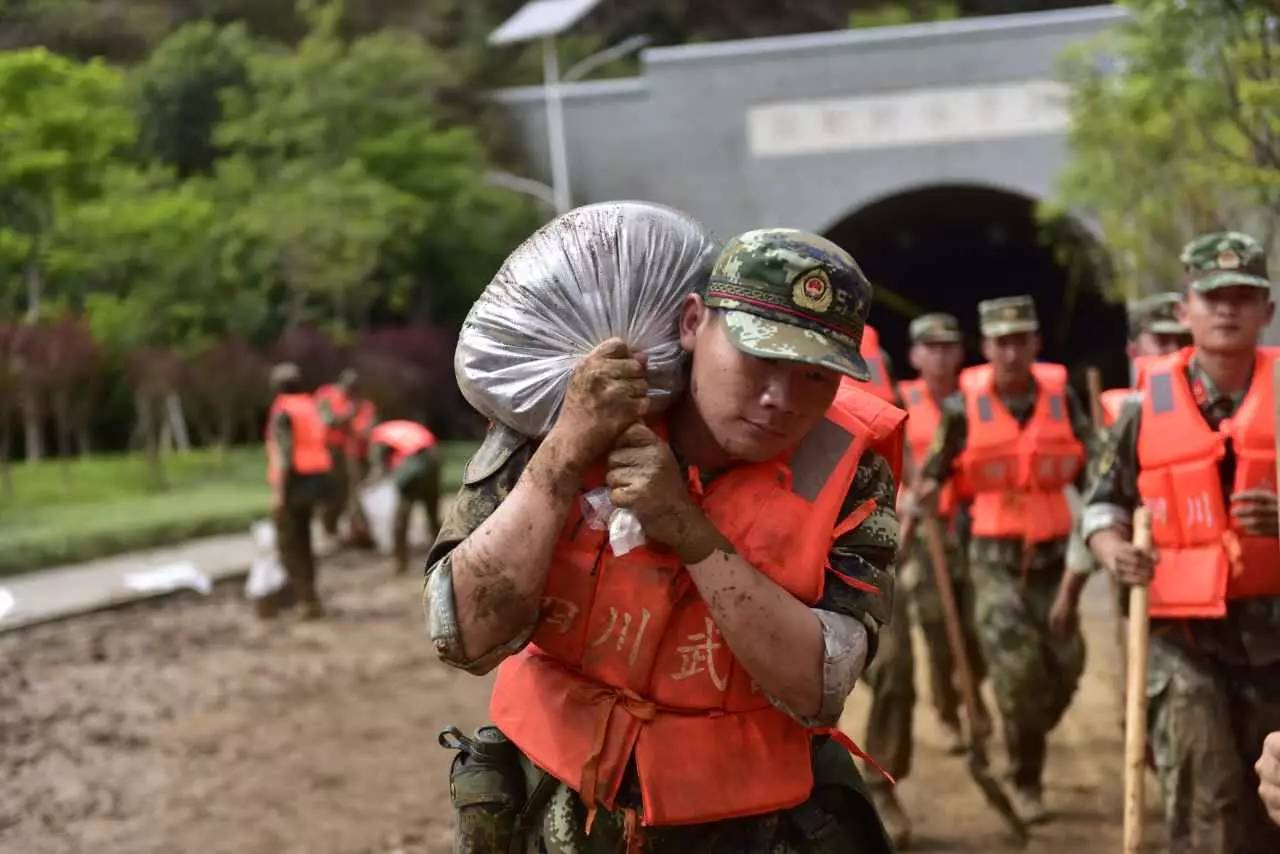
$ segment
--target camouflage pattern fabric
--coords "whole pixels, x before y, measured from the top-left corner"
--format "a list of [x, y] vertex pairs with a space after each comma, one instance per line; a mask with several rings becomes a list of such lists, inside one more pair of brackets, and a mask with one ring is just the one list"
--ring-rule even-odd
[[397, 506], [394, 522], [394, 542], [397, 572], [407, 572], [409, 547], [409, 525], [414, 507], [421, 503], [424, 507], [430, 535], [438, 534], [441, 529], [439, 516], [440, 466], [439, 456], [434, 449], [428, 449], [403, 460], [392, 473], [392, 477], [400, 489], [400, 500]]
[[[815, 790], [809, 802], [795, 809], [728, 821], [644, 831], [643, 850], [654, 852], [813, 852], [889, 852], [891, 848], [851, 759], [843, 749], [829, 742], [815, 753]], [[897, 527], [893, 498], [896, 489], [887, 461], [870, 451], [860, 463], [844, 507], [849, 511], [871, 498], [877, 500], [877, 509], [866, 521], [834, 543], [828, 559], [836, 571], [827, 572], [822, 599], [814, 607], [857, 618], [868, 628], [869, 656], [874, 660], [880, 626], [889, 620], [894, 599], [894, 556], [897, 550]], [[428, 559], [427, 577], [447, 563], [449, 552], [484, 521], [513, 488], [534, 450], [533, 442], [502, 427], [493, 429], [467, 467], [463, 486], [444, 521]], [[553, 854], [619, 850], [625, 836], [626, 808], [599, 812], [590, 835], [585, 832], [585, 810], [577, 793], [558, 783], [537, 827], [532, 833], [525, 850]], [[458, 652], [438, 648], [443, 658], [464, 669], [469, 665]], [[619, 795], [619, 803], [639, 807], [639, 789]], [[876, 587], [879, 593], [870, 593], [846, 581], [841, 575]], [[622, 785], [639, 786], [632, 774]], [[530, 775], [542, 773], [526, 762]], [[450, 613], [439, 622], [453, 621]]]
[[[1000, 710], [1014, 785], [1039, 793], [1041, 788], [1048, 733], [1055, 727], [1069, 705], [1083, 670], [1085, 646], [1077, 628], [1067, 640], [1057, 639], [1048, 629], [1048, 616], [1065, 568], [1068, 537], [1036, 544], [1024, 562], [1023, 545], [1019, 540], [972, 537], [968, 551], [978, 639]], [[958, 393], [943, 401], [941, 425], [922, 469], [924, 477], [944, 479], [965, 446], [968, 425], [962, 396]], [[1075, 436], [1089, 449], [1096, 444], [1095, 430], [1070, 387], [1066, 390], [1068, 416]], [[1035, 407], [1036, 393], [1017, 397], [1001, 396], [1001, 401], [1020, 424], [1027, 423]]]
[[[1261, 813], [1252, 766], [1265, 733], [1280, 728], [1280, 596], [1229, 601], [1226, 618], [1186, 620], [1152, 619], [1148, 667], [1148, 740], [1162, 788], [1171, 852], [1254, 854], [1280, 850], [1278, 832]], [[1099, 455], [1087, 493], [1083, 529], [1086, 537], [1104, 528], [1129, 529], [1132, 510], [1139, 504], [1137, 442], [1142, 419], [1139, 401], [1126, 402]], [[1193, 359], [1187, 369], [1187, 380], [1200, 389], [1200, 412], [1214, 427], [1236, 412], [1245, 395], [1221, 393]]]
[[787, 359], [822, 366], [864, 382], [871, 377], [859, 350], [872, 295], [871, 285], [853, 258], [837, 245], [821, 237], [793, 229], [763, 229], [744, 233], [730, 240], [715, 263], [704, 296], [707, 306], [724, 310], [729, 337], [742, 350], [758, 357]]
[[[1024, 581], [1021, 572], [1021, 544], [1013, 541], [994, 541], [975, 538], [969, 552], [976, 594], [975, 617], [979, 640], [1001, 716], [1012, 781], [1016, 787], [1036, 792], [1041, 791], [1048, 736], [1067, 710], [1084, 670], [1085, 647], [1077, 626], [1065, 640], [1057, 637], [1048, 629], [1048, 617], [1065, 567], [1060, 560], [1056, 565], [1030, 567]], [[1000, 542], [1006, 546], [998, 551], [989, 545]]]
[[930, 313], [918, 317], [911, 321], [909, 328], [909, 339], [911, 343], [958, 343], [963, 340], [963, 336], [958, 319], [953, 315], [945, 313]]
[[[956, 679], [956, 665], [948, 639], [940, 594], [934, 578], [933, 569], [922, 535], [918, 535], [902, 572], [904, 583], [909, 586], [916, 620], [924, 637], [927, 654], [927, 671], [934, 707], [940, 721], [951, 726], [959, 726], [961, 702]], [[952, 533], [947, 542], [947, 560], [954, 594], [960, 613], [968, 660], [976, 681], [979, 685], [986, 678], [986, 668], [978, 638], [974, 617], [975, 593], [968, 569], [967, 536]]]
[[[899, 782], [910, 773], [913, 750], [913, 712], [916, 699], [915, 682], [915, 662], [910, 629], [910, 616], [907, 596], [899, 595], [895, 597], [891, 622], [881, 631], [876, 657], [863, 676], [872, 693], [863, 748], [873, 757]], [[872, 785], [878, 785], [880, 781], [872, 780]]]
[[986, 337], [997, 337], [1013, 334], [1038, 331], [1039, 327], [1033, 298], [1029, 294], [981, 301], [978, 305], [981, 334]]
[[1229, 286], [1249, 286], [1270, 289], [1271, 284], [1268, 278], [1265, 251], [1261, 244], [1251, 236], [1240, 232], [1229, 231], [1202, 235], [1189, 242], [1183, 249], [1180, 258], [1186, 272], [1188, 283], [1197, 291], [1202, 293]]
[[1139, 334], [1146, 332], [1157, 334], [1188, 335], [1188, 329], [1177, 319], [1176, 308], [1182, 301], [1182, 294], [1177, 292], [1163, 292], [1128, 302], [1126, 308], [1129, 340], [1136, 339]]
[[1148, 666], [1148, 720], [1149, 742], [1163, 794], [1165, 816], [1170, 838], [1170, 851], [1191, 854], [1269, 854], [1280, 850], [1280, 828], [1269, 820], [1257, 795], [1258, 782], [1251, 766], [1266, 735], [1280, 727], [1280, 663], [1264, 667], [1230, 667], [1191, 648], [1166, 632], [1152, 636]]
[[350, 465], [343, 444], [328, 446], [333, 464], [330, 476], [331, 483], [330, 492], [321, 510], [321, 519], [324, 531], [334, 537], [338, 532], [339, 521], [351, 502], [352, 494]]

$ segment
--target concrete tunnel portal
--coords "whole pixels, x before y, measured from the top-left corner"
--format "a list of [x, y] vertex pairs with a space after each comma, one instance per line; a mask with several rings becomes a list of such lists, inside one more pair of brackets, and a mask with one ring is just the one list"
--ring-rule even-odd
[[895, 378], [913, 375], [905, 363], [910, 319], [922, 313], [941, 310], [958, 316], [966, 335], [967, 365], [981, 360], [977, 305], [980, 300], [1029, 292], [1035, 297], [1043, 339], [1042, 359], [1068, 364], [1078, 391], [1084, 392], [1084, 367], [1098, 365], [1106, 387], [1127, 384], [1128, 369], [1123, 350], [1126, 334], [1124, 307], [1103, 297], [1107, 273], [1103, 257], [1088, 230], [1073, 220], [1047, 226], [1036, 218], [1036, 200], [1019, 193], [993, 187], [959, 184], [926, 186], [883, 197], [852, 212], [826, 230], [824, 235], [851, 252], [875, 285], [876, 297], [870, 316], [894, 362]]

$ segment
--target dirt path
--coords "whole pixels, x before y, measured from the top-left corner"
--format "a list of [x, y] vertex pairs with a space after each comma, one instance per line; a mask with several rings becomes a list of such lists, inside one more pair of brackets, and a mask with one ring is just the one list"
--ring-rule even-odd
[[[423, 635], [416, 578], [389, 578], [383, 565], [347, 557], [322, 568], [322, 588], [332, 614], [323, 622], [261, 625], [249, 615], [234, 586], [219, 587], [209, 599], [185, 596], [0, 635], [0, 851], [23, 853], [85, 851], [97, 854], [163, 852], [447, 852], [450, 836], [445, 753], [435, 745], [435, 733], [447, 722], [472, 727], [482, 721], [489, 683], [448, 669], [436, 661]], [[1052, 742], [1048, 799], [1060, 819], [1039, 831], [1029, 852], [1119, 851], [1120, 745], [1111, 681], [1117, 667], [1105, 616], [1089, 617], [1090, 663], [1082, 695]], [[900, 791], [916, 823], [917, 851], [965, 852], [1003, 851], [1001, 830], [969, 782], [960, 759], [942, 755], [931, 712], [923, 701], [916, 711], [919, 742], [915, 770]], [[851, 734], [860, 735], [866, 697], [857, 695], [845, 720]]]

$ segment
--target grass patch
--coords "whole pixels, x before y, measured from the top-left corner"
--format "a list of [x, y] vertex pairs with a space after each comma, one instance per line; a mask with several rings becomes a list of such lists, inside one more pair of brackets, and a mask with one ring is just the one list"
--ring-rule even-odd
[[[55, 461], [13, 465], [14, 496], [0, 501], [0, 576], [180, 542], [195, 537], [241, 530], [270, 510], [270, 494], [264, 479], [265, 457], [262, 447], [242, 447], [225, 454], [205, 449], [170, 455], [164, 461], [169, 488], [159, 492], [150, 486], [145, 460], [140, 454], [100, 455], [64, 464]], [[465, 462], [476, 446], [470, 442], [442, 442], [443, 476], [446, 491], [457, 489]]]

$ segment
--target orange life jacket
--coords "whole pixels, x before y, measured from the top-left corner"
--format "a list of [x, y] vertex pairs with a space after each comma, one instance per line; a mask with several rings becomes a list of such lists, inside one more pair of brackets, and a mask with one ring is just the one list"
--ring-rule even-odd
[[[910, 450], [914, 465], [921, 466], [928, 457], [930, 447], [941, 423], [942, 413], [939, 403], [933, 399], [923, 378], [898, 382], [898, 389], [909, 416], [905, 431], [907, 445]], [[939, 492], [938, 512], [944, 518], [949, 518], [953, 513], [960, 497], [965, 494], [962, 471], [957, 467]]]
[[870, 379], [859, 384], [878, 397], [890, 403], [895, 403], [894, 389], [887, 368], [886, 360], [880, 345], [877, 331], [868, 324], [864, 329], [860, 347], [860, 352], [869, 369]]
[[968, 439], [958, 462], [974, 495], [972, 532], [975, 536], [1022, 539], [1027, 545], [1065, 537], [1071, 532], [1072, 518], [1063, 488], [1074, 480], [1084, 461], [1084, 448], [1073, 433], [1067, 407], [1065, 366], [1037, 362], [1032, 369], [1038, 389], [1035, 407], [1025, 427], [1021, 427], [996, 394], [990, 364], [968, 368], [961, 372], [960, 383], [966, 406]]
[[1104, 426], [1111, 427], [1117, 420], [1125, 402], [1134, 394], [1134, 389], [1121, 388], [1104, 390], [1099, 396], [1104, 416]]
[[[326, 403], [333, 416], [340, 420], [351, 416], [354, 410], [354, 404], [347, 392], [342, 386], [335, 384], [328, 384], [318, 387], [314, 394], [316, 401]], [[349, 421], [347, 426], [329, 426], [327, 432], [327, 443], [333, 447], [346, 447], [350, 434]]]
[[289, 463], [288, 469], [302, 475], [326, 473], [331, 469], [331, 457], [325, 441], [326, 429], [313, 396], [303, 393], [278, 395], [270, 406], [265, 434], [265, 440], [268, 456], [268, 481], [273, 484], [280, 484], [284, 468], [272, 426], [277, 415], [282, 412], [289, 416], [292, 432], [292, 458]]
[[[905, 431], [899, 428], [906, 419], [906, 412], [871, 390], [867, 384], [845, 377], [838, 388], [835, 402], [861, 420], [871, 436], [870, 449], [876, 452], [888, 462], [894, 477], [895, 490], [901, 485], [904, 461]], [[872, 398], [874, 405], [865, 398]]]
[[[685, 568], [668, 549], [647, 545], [618, 558], [609, 550], [607, 533], [586, 525], [576, 501], [554, 549], [533, 642], [500, 666], [489, 709], [494, 722], [534, 762], [579, 793], [590, 811], [599, 803], [612, 809], [629, 762], [634, 762], [642, 797], [642, 820], [648, 826], [699, 823], [793, 807], [807, 799], [813, 786], [809, 730], [771, 705], [750, 675], [736, 660]], [[690, 489], [706, 514], [748, 562], [805, 604], [816, 604], [822, 594], [828, 551], [834, 540], [859, 524], [875, 509], [870, 501], [839, 518], [859, 460], [872, 438], [864, 424], [886, 423], [884, 402], [859, 394], [854, 411], [837, 402], [796, 449], [774, 460], [732, 467], [702, 489], [696, 470], [690, 470]], [[602, 482], [600, 469], [583, 486], [589, 490]]]
[[355, 413], [349, 423], [350, 433], [347, 443], [347, 454], [353, 458], [362, 460], [367, 457], [371, 431], [376, 421], [376, 411], [372, 402], [367, 399], [361, 399], [355, 406]]
[[371, 443], [384, 445], [391, 449], [390, 470], [394, 470], [405, 459], [424, 450], [435, 447], [437, 439], [429, 429], [419, 423], [407, 420], [393, 420], [383, 422], [372, 429], [370, 439]]
[[1185, 373], [1195, 349], [1187, 348], [1153, 363], [1147, 374], [1137, 449], [1140, 471], [1137, 483], [1145, 505], [1151, 508], [1153, 541], [1160, 556], [1150, 590], [1150, 614], [1160, 617], [1222, 617], [1229, 599], [1280, 595], [1280, 542], [1273, 538], [1249, 537], [1233, 526], [1221, 483], [1220, 466], [1229, 446], [1236, 456], [1233, 492], [1249, 489], [1276, 490], [1275, 405], [1271, 377], [1277, 354], [1259, 351], [1251, 385], [1236, 415], [1212, 431], [1198, 409]]

